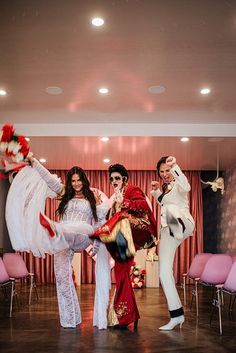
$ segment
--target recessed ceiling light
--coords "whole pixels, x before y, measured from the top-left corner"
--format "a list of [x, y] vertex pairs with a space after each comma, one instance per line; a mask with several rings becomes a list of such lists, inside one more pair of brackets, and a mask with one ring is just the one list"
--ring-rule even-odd
[[59, 95], [63, 93], [63, 89], [60, 87], [54, 86], [50, 86], [46, 88], [46, 92], [49, 94], [55, 95]]
[[105, 87], [101, 87], [99, 90], [99, 93], [103, 94], [107, 94], [109, 91], [109, 89]]
[[0, 96], [4, 96], [8, 94], [7, 93], [5, 90], [1, 89], [0, 90]]
[[30, 138], [29, 137], [25, 137], [25, 140], [29, 142], [30, 140]]
[[109, 141], [109, 137], [101, 137], [100, 140], [104, 142], [105, 142]]
[[41, 158], [38, 160], [42, 163], [46, 163], [47, 162], [45, 158]]
[[165, 92], [166, 88], [164, 86], [156, 85], [157, 86], [152, 86], [148, 88], [148, 91], [153, 94], [160, 94], [164, 92]]
[[201, 89], [200, 93], [203, 95], [206, 95], [210, 93], [212, 91], [208, 88], [205, 88]]
[[110, 161], [110, 159], [108, 158], [106, 158], [104, 159], [103, 160], [104, 163], [109, 163]]
[[187, 137], [182, 137], [181, 140], [181, 142], [188, 142], [189, 140], [189, 138]]
[[94, 18], [93, 18], [91, 22], [94, 26], [99, 27], [103, 25], [104, 24], [104, 20], [102, 18], [98, 17]]

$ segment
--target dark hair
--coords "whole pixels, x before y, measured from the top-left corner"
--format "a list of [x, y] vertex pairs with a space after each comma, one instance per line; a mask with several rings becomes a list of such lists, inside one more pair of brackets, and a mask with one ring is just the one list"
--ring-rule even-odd
[[161, 178], [160, 173], [160, 168], [161, 164], [165, 164], [167, 159], [169, 156], [164, 156], [166, 157], [161, 157], [159, 161], [157, 163], [156, 167], [158, 176]]
[[120, 174], [127, 179], [125, 180], [127, 181], [129, 177], [127, 169], [122, 165], [120, 164], [113, 164], [115, 165], [110, 165], [108, 169], [109, 175], [110, 175], [115, 172], [119, 173]]
[[75, 195], [75, 191], [73, 187], [72, 186], [72, 177], [74, 174], [78, 174], [83, 185], [82, 190], [83, 193], [85, 198], [89, 201], [94, 219], [95, 219], [96, 222], [98, 219], [96, 209], [96, 200], [93, 192], [90, 188], [90, 183], [83, 169], [79, 167], [75, 166], [68, 171], [66, 179], [65, 192], [61, 199], [61, 201], [57, 210], [57, 213], [61, 218], [65, 212], [68, 203]]

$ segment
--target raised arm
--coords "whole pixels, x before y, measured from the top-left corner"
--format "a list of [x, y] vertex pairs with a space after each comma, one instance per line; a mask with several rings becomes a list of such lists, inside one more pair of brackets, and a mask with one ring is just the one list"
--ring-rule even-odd
[[160, 183], [157, 181], [152, 181], [151, 183], [152, 189], [150, 193], [154, 198], [156, 202], [160, 205], [161, 205], [161, 204], [158, 199], [159, 197], [162, 193], [162, 191], [160, 189]]
[[179, 187], [179, 190], [185, 192], [189, 192], [191, 188], [187, 178], [183, 173], [178, 165], [177, 165], [175, 157], [169, 156], [165, 163], [171, 167], [171, 169], [170, 171]]
[[31, 166], [38, 172], [41, 177], [46, 183], [50, 189], [54, 192], [58, 194], [61, 194], [64, 188], [63, 184], [61, 183], [59, 178], [52, 174], [36, 159], [31, 155], [27, 155], [29, 156], [27, 158]]

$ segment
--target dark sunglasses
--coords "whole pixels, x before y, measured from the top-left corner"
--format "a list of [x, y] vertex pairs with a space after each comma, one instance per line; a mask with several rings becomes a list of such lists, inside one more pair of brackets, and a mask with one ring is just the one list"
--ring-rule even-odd
[[121, 178], [120, 176], [116, 176], [114, 177], [110, 177], [109, 180], [110, 182], [114, 182], [112, 181], [114, 180], [118, 181], [122, 179]]

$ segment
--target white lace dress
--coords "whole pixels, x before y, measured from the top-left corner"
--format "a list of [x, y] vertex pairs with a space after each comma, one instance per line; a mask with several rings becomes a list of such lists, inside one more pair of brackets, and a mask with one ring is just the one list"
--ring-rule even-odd
[[[85, 250], [92, 242], [87, 233], [78, 233], [76, 229], [81, 227], [81, 222], [86, 226], [90, 226], [93, 222], [92, 212], [88, 201], [84, 199], [71, 199], [68, 203], [62, 222], [56, 225], [57, 232], [66, 238], [70, 247], [54, 255], [54, 267], [56, 279], [57, 292], [60, 317], [60, 322], [63, 327], [74, 327], [81, 322], [81, 317], [80, 308], [72, 277], [72, 269], [71, 264], [74, 252]], [[92, 251], [97, 252], [97, 245], [99, 245], [96, 262], [96, 285], [94, 309], [94, 325], [101, 329], [107, 328], [107, 308], [109, 300], [110, 276], [109, 256], [104, 244], [100, 243], [96, 243]], [[101, 217], [101, 210], [97, 210], [99, 221], [91, 230], [93, 231], [100, 223], [105, 218]]]
[[62, 189], [62, 185], [60, 180], [57, 176], [53, 175], [36, 160], [35, 161], [32, 168], [27, 166], [20, 171], [16, 176], [13, 181], [8, 194], [6, 206], [6, 220], [12, 245], [15, 250], [22, 251], [31, 251], [35, 256], [44, 257], [45, 253], [54, 254], [54, 266], [56, 281], [58, 300], [60, 318], [60, 322], [63, 327], [74, 327], [81, 322], [81, 316], [79, 303], [72, 277], [72, 268], [71, 264], [74, 253], [85, 250], [89, 245], [93, 244], [94, 252], [97, 252], [96, 270], [96, 283], [94, 317], [94, 323], [99, 329], [103, 329], [107, 327], [106, 315], [109, 298], [110, 280], [110, 275], [109, 256], [105, 246], [97, 241], [93, 243], [89, 236], [98, 226], [104, 222], [108, 206], [106, 201], [107, 199], [102, 192], [103, 203], [97, 206], [98, 223], [94, 221], [89, 202], [84, 199], [73, 199], [69, 201], [61, 223], [55, 223], [58, 235], [53, 238], [49, 237], [47, 231], [39, 224], [39, 212], [44, 212], [46, 197], [55, 197]]

